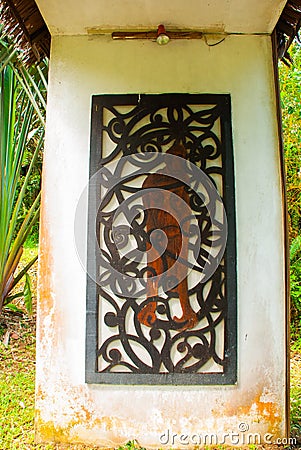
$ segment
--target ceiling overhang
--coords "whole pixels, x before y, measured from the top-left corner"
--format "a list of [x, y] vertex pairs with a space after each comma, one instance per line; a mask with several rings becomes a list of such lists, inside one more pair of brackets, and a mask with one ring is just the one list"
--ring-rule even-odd
[[82, 2], [74, 0], [9, 0], [0, 0], [0, 19], [5, 25], [5, 32], [10, 35], [18, 48], [22, 50], [25, 60], [29, 65], [45, 56], [49, 56], [51, 36], [64, 35], [79, 35], [112, 33], [112, 37], [119, 35], [129, 35], [141, 38], [149, 39], [153, 36], [157, 37], [157, 26], [164, 23], [170, 39], [189, 39], [209, 33], [218, 34], [271, 34], [276, 28], [277, 36], [278, 56], [286, 62], [290, 60], [288, 49], [298, 33], [301, 23], [301, 0], [186, 0], [185, 4], [180, 0], [113, 0], [109, 2], [105, 0], [86, 0]]
[[102, 0], [87, 0], [83, 1], [65, 0], [35, 0], [47, 25], [51, 35], [83, 35], [92, 32], [105, 32], [121, 30], [147, 30], [156, 29], [159, 24], [163, 23], [167, 29], [180, 30], [196, 30], [208, 32], [255, 34], [269, 34], [273, 31], [287, 0], [185, 0], [128, 0], [116, 0], [112, 1]]

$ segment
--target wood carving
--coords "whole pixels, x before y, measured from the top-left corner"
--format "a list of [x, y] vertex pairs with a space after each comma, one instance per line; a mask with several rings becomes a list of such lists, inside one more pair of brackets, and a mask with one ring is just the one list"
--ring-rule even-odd
[[[181, 173], [180, 177], [176, 177], [179, 171], [183, 171], [183, 166], [177, 162], [177, 157], [172, 162], [171, 172], [175, 174], [175, 178], [163, 174], [157, 173], [148, 175], [143, 184], [143, 189], [150, 188], [161, 189], [157, 194], [155, 190], [144, 195], [144, 205], [147, 210], [147, 214], [146, 229], [149, 235], [153, 230], [162, 230], [165, 234], [167, 238], [167, 244], [164, 253], [160, 255], [159, 246], [156, 248], [149, 241], [147, 244], [148, 258], [149, 276], [147, 280], [147, 299], [149, 301], [138, 314], [138, 320], [144, 325], [155, 328], [157, 319], [156, 311], [159, 298], [159, 289], [160, 279], [169, 269], [173, 267], [173, 274], [179, 282], [169, 291], [179, 298], [182, 311], [182, 317], [173, 317], [173, 321], [182, 326], [176, 328], [183, 330], [195, 327], [198, 321], [197, 315], [192, 308], [189, 301], [187, 277], [187, 265], [176, 260], [181, 253], [181, 260], [187, 260], [188, 256], [188, 237], [189, 221], [182, 223], [182, 230], [179, 221], [185, 218], [181, 216], [181, 203], [183, 206], [183, 201], [189, 206], [189, 196], [185, 188], [185, 184], [177, 180], [185, 178], [185, 174]], [[166, 152], [179, 157], [186, 158], [187, 154], [186, 150], [182, 144], [176, 144]], [[159, 202], [162, 206], [162, 210], [158, 208], [158, 194], [160, 197]], [[156, 274], [154, 279], [152, 274]]]

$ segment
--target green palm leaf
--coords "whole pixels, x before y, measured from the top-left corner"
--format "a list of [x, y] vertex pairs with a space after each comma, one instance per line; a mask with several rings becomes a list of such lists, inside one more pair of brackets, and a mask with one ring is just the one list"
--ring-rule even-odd
[[[19, 269], [24, 244], [34, 224], [38, 221], [40, 204], [40, 192], [38, 192], [24, 215], [24, 203], [31, 176], [35, 168], [38, 156], [43, 149], [47, 85], [47, 62], [43, 62], [37, 67], [27, 68], [23, 64], [19, 54], [7, 37], [0, 36], [0, 314], [3, 306], [9, 304], [13, 298], [23, 295], [25, 306], [30, 314], [32, 306], [30, 280], [27, 272], [36, 259], [35, 257], [24, 269]], [[23, 292], [14, 293], [12, 291], [25, 276], [25, 283]], [[21, 168], [26, 154], [27, 170], [25, 175], [20, 183]]]

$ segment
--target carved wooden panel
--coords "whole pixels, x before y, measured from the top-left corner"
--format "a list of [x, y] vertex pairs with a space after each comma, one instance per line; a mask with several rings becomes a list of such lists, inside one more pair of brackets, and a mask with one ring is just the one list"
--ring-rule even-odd
[[236, 380], [236, 271], [234, 182], [230, 99], [230, 95], [188, 94], [163, 94], [159, 95], [102, 95], [93, 97], [89, 199], [87, 310], [87, 347], [86, 382], [138, 384], [233, 384]]

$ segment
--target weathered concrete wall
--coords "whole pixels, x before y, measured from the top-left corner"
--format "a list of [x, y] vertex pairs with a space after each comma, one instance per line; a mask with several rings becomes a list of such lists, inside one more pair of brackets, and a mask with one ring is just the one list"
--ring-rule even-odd
[[[270, 38], [262, 36], [231, 36], [215, 47], [208, 47], [204, 41], [177, 41], [161, 47], [152, 42], [112, 42], [109, 37], [57, 37], [53, 38], [47, 118], [47, 136], [44, 166], [37, 347], [36, 424], [38, 441], [84, 442], [113, 447], [135, 437], [144, 446], [162, 447], [167, 437], [159, 437], [168, 430], [178, 434], [174, 441], [175, 447], [192, 447], [196, 442], [195, 433], [217, 433], [222, 445], [223, 433], [240, 432], [238, 445], [250, 433], [271, 434], [267, 439], [273, 440], [285, 436], [285, 340], [284, 249], [280, 168]], [[115, 386], [87, 385], [84, 381], [85, 359], [85, 317], [86, 275], [77, 257], [74, 242], [74, 216], [78, 200], [88, 180], [91, 95], [105, 93], [133, 93], [183, 92], [188, 93], [230, 93], [232, 100], [232, 120], [235, 166], [238, 268], [238, 386], [160, 386]], [[180, 433], [189, 435], [185, 443], [181, 442]], [[166, 446], [173, 444], [170, 438]]]

